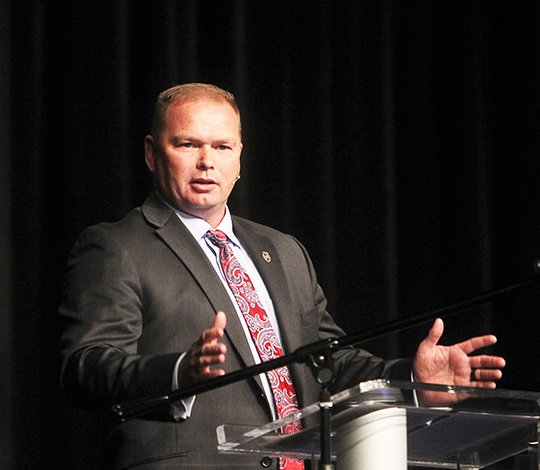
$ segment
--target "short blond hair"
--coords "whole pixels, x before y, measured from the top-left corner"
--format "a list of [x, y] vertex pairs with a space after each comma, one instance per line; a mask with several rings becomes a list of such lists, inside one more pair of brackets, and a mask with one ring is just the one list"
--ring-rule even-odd
[[238, 119], [239, 133], [241, 137], [242, 130], [240, 112], [234, 96], [232, 93], [212, 84], [198, 83], [187, 83], [177, 85], [169, 88], [161, 92], [158, 96], [155, 104], [152, 122], [152, 134], [156, 137], [162, 128], [165, 114], [168, 108], [172, 103], [181, 102], [210, 101], [229, 104], [234, 111]]

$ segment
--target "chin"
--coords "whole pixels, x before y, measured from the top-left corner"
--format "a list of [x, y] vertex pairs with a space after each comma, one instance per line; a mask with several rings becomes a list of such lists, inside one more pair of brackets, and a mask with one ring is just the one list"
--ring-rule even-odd
[[217, 213], [220, 211], [225, 210], [226, 203], [219, 201], [220, 202], [208, 201], [209, 200], [201, 201], [195, 201], [183, 201], [183, 205], [179, 207], [184, 207], [184, 211], [200, 216], [210, 213]]

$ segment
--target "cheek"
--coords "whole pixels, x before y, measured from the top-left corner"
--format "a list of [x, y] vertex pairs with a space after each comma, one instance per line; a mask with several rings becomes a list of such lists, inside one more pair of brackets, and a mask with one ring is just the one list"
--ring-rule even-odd
[[231, 164], [231, 171], [229, 172], [235, 176], [239, 174], [240, 174], [241, 167], [240, 163], [240, 159], [238, 158], [235, 162]]
[[162, 178], [169, 180], [182, 180], [187, 173], [186, 167], [177, 161], [167, 161], [163, 160], [159, 166], [159, 173]]

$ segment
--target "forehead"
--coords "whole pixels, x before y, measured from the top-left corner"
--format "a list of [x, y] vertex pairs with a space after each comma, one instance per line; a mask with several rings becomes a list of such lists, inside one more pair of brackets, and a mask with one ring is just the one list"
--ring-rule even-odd
[[173, 128], [177, 131], [191, 129], [195, 129], [220, 132], [228, 132], [240, 135], [240, 123], [238, 115], [230, 104], [225, 101], [208, 100], [198, 99], [199, 100], [180, 101], [176, 101], [170, 104], [166, 110], [164, 116], [164, 125], [169, 129]]

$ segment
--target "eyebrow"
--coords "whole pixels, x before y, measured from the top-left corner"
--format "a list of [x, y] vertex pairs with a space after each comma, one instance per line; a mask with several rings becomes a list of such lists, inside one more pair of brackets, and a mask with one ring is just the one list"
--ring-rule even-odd
[[[171, 137], [171, 140], [174, 144], [178, 144], [182, 142], [191, 142], [200, 143], [206, 140], [187, 135], [175, 135]], [[237, 139], [220, 138], [222, 139], [215, 139], [211, 140], [211, 144], [226, 144], [233, 145], [238, 143], [240, 141]]]

